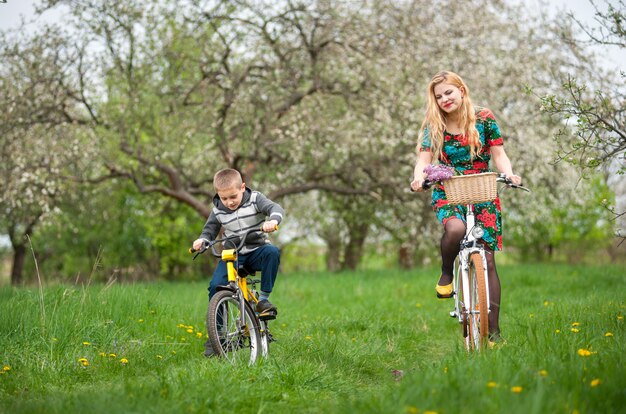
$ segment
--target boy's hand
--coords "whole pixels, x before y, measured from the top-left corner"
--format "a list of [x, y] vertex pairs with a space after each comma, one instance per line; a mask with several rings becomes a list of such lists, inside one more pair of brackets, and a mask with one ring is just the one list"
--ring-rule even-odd
[[197, 251], [201, 249], [203, 247], [203, 243], [206, 241], [203, 239], [198, 239], [193, 242], [193, 249]]
[[261, 228], [262, 231], [268, 233], [270, 233], [278, 229], [278, 222], [275, 220], [270, 220], [265, 222], [264, 222]]

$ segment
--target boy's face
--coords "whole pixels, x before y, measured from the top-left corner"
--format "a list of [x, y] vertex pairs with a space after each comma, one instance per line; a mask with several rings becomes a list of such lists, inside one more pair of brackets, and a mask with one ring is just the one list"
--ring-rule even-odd
[[216, 191], [221, 201], [228, 209], [233, 210], [237, 209], [241, 203], [245, 189], [245, 183], [242, 183], [240, 187], [234, 186], [223, 189]]

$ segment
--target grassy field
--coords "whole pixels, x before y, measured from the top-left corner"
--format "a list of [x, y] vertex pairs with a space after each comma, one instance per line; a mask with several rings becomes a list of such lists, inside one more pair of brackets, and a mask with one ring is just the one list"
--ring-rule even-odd
[[558, 265], [500, 266], [504, 297], [501, 325], [508, 344], [480, 355], [469, 355], [462, 349], [458, 324], [447, 315], [452, 303], [434, 298], [435, 270], [372, 272], [339, 275], [326, 273], [281, 275], [272, 299], [279, 307], [279, 319], [270, 326], [277, 342], [272, 343], [270, 359], [250, 368], [202, 357], [207, 290], [204, 283], [123, 285], [82, 287], [56, 286], [39, 289], [0, 289], [0, 413], [200, 413], [215, 412], [262, 413], [428, 413], [626, 413], [625, 298], [626, 267], [578, 267]]

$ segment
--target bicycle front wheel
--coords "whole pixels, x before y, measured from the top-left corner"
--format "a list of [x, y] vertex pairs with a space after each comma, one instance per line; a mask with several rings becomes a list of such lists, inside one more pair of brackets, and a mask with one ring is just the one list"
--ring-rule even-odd
[[224, 290], [216, 293], [210, 300], [206, 322], [209, 339], [216, 354], [234, 363], [240, 362], [255, 363], [261, 348], [261, 341], [258, 320], [247, 302], [242, 304], [236, 294], [228, 290]]
[[469, 311], [468, 316], [468, 337], [466, 342], [469, 346], [469, 350], [480, 350], [488, 342], [488, 319], [489, 305], [487, 301], [487, 288], [486, 273], [482, 258], [479, 253], [472, 253], [469, 258], [470, 267], [469, 272], [469, 302], [467, 305]]

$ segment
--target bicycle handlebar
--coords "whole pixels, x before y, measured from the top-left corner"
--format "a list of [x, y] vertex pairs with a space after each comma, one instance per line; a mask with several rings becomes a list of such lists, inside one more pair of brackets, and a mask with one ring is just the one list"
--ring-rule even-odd
[[[236, 251], [241, 250], [249, 234], [256, 231], [264, 231], [262, 226], [259, 228], [254, 228], [248, 229], [242, 236], [237, 235], [233, 235], [225, 237], [211, 241], [205, 241], [200, 249], [197, 250], [192, 247], [188, 249], [190, 254], [196, 253], [194, 259], [199, 255], [211, 249], [214, 256], [219, 257], [221, 256], [215, 252], [214, 247], [217, 244], [223, 242], [231, 241], [235, 239], [240, 238], [239, 244], [235, 247]], [[278, 226], [276, 226], [276, 230], [278, 230]]]
[[[514, 184], [511, 179], [504, 174], [503, 173], [499, 173], [496, 178], [496, 182], [500, 182], [504, 183], [508, 187], [519, 189], [523, 190], [527, 192], [531, 190], [521, 185]], [[437, 181], [433, 181], [426, 179], [422, 184], [422, 188], [426, 190], [432, 187]], [[411, 193], [416, 191], [411, 188]]]

